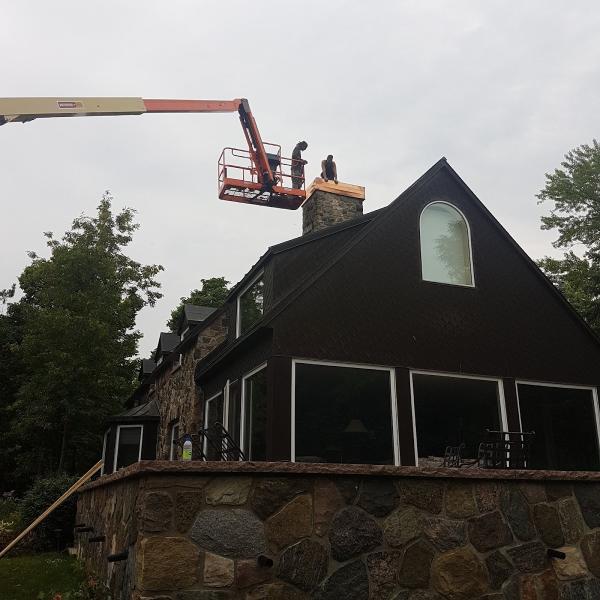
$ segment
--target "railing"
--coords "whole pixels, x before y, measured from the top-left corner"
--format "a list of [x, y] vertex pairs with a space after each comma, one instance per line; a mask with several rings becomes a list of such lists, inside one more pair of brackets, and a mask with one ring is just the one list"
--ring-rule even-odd
[[[229, 198], [230, 196], [255, 200], [260, 194], [263, 181], [253, 161], [250, 150], [228, 147], [221, 152], [218, 163], [218, 188], [220, 197], [225, 190]], [[276, 181], [274, 191], [279, 194], [291, 193], [303, 195], [305, 188], [304, 164], [302, 160], [296, 160], [281, 156], [281, 149], [279, 145], [264, 143], [271, 170]]]

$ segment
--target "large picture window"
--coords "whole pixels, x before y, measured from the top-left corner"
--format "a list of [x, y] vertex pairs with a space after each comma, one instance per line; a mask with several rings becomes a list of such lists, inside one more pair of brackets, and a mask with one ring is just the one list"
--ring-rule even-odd
[[267, 370], [265, 366], [247, 376], [243, 380], [244, 432], [243, 449], [248, 460], [259, 461], [266, 460], [267, 390]]
[[504, 429], [502, 416], [503, 410], [499, 381], [423, 373], [411, 373], [415, 421], [417, 455], [421, 466], [440, 466], [446, 447], [465, 445], [461, 455], [466, 458], [476, 458], [480, 442], [486, 441], [486, 429], [495, 431]]
[[115, 446], [114, 471], [134, 463], [141, 459], [142, 437], [143, 427], [139, 426], [119, 425], [117, 431], [116, 442]]
[[264, 283], [262, 275], [257, 279], [238, 297], [237, 306], [237, 336], [242, 335], [253, 327], [263, 317]]
[[544, 385], [519, 382], [517, 387], [521, 419], [522, 430], [535, 432], [532, 442], [530, 464], [531, 468], [559, 470], [595, 470], [600, 469], [596, 417], [596, 400], [592, 389]]
[[426, 206], [421, 215], [420, 224], [420, 236], [422, 271], [422, 278], [427, 281], [468, 286], [474, 286], [469, 228], [466, 219], [456, 208], [444, 202], [435, 202]]
[[393, 390], [393, 372], [389, 369], [293, 361], [294, 381], [293, 438], [292, 451], [294, 460], [306, 462], [357, 463], [368, 464], [399, 464], [397, 437], [395, 394]]

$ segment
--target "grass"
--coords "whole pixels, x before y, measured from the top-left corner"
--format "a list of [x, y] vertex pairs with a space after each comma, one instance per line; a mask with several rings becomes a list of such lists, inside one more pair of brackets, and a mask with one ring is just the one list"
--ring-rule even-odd
[[0, 600], [51, 600], [55, 594], [59, 593], [63, 595], [72, 594], [81, 588], [83, 577], [82, 571], [75, 558], [55, 553], [46, 553], [33, 555], [0, 558]]

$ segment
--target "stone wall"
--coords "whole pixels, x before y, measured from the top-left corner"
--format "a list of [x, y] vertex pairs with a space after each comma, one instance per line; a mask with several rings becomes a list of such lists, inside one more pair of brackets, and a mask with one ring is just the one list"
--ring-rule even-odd
[[170, 426], [175, 420], [179, 420], [180, 434], [197, 432], [203, 423], [203, 404], [197, 390], [194, 380], [194, 372], [197, 362], [224, 341], [227, 334], [226, 316], [222, 314], [199, 333], [195, 343], [189, 346], [183, 353], [181, 366], [173, 367], [167, 364], [164, 371], [157, 378], [154, 394], [158, 404], [160, 416], [160, 422], [157, 441], [157, 459], [168, 459], [170, 451]]
[[[425, 470], [407, 467], [375, 467], [273, 463], [166, 463], [158, 461], [138, 464], [86, 486], [80, 496], [78, 519], [108, 536], [105, 546], [86, 543], [86, 534], [79, 535], [79, 553], [88, 567], [109, 583], [116, 597], [149, 600], [296, 600], [314, 598], [322, 600], [591, 600], [600, 598], [600, 474], [583, 473], [513, 472], [466, 470]], [[107, 567], [105, 555], [129, 547], [129, 559]], [[563, 560], [547, 555], [550, 548], [566, 554]]]
[[353, 219], [363, 214], [363, 200], [341, 194], [337, 194], [320, 190], [315, 190], [305, 202], [302, 207], [303, 215], [303, 235], [340, 223]]

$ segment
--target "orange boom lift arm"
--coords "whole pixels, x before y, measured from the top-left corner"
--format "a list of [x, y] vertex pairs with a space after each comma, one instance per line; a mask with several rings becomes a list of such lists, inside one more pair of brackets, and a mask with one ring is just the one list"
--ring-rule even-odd
[[13, 122], [25, 123], [35, 119], [61, 117], [138, 115], [146, 113], [215, 113], [238, 112], [248, 149], [225, 148], [221, 154], [218, 166], [218, 186], [219, 198], [237, 202], [289, 209], [297, 209], [305, 199], [303, 170], [291, 159], [282, 157], [280, 145], [263, 142], [247, 99], [237, 99], [228, 101], [210, 100], [148, 99], [130, 97], [76, 98], [40, 98], [0, 98], [0, 125]]

